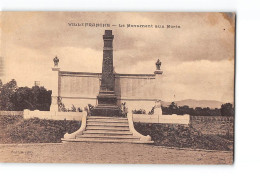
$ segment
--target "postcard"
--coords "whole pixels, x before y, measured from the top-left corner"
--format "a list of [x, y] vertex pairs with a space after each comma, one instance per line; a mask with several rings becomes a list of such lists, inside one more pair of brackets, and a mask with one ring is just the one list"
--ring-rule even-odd
[[234, 156], [234, 105], [235, 39], [235, 13], [231, 12], [224, 13], [212, 12], [203, 13], [173, 12], [13, 12], [3, 11], [0, 17], [0, 40], [1, 44], [0, 67], [0, 162], [39, 163], [93, 163], [104, 164], [108, 163], [121, 164], [233, 164]]

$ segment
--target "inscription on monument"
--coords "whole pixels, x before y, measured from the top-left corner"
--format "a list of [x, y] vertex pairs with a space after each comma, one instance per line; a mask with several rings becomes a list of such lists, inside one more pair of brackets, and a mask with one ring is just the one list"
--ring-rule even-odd
[[102, 76], [101, 85], [101, 91], [105, 91], [109, 90], [110, 91], [114, 91], [115, 81], [114, 82], [113, 67], [113, 41], [114, 35], [112, 35], [112, 30], [106, 30], [105, 33], [105, 35], [103, 35], [104, 44], [103, 55]]

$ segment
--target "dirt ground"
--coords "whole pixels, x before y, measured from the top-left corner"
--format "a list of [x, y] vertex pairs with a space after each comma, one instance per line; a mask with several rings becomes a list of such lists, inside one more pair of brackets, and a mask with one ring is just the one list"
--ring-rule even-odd
[[128, 164], [233, 164], [233, 152], [209, 151], [186, 149], [181, 149], [162, 147], [151, 145], [119, 143], [75, 143], [53, 144], [41, 143], [43, 144], [0, 144], [0, 162], [29, 163], [99, 163]]

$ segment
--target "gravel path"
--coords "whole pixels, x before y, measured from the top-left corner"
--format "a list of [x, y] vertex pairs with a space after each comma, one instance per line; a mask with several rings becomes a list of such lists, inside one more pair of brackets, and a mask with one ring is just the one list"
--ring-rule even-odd
[[143, 164], [232, 164], [233, 158], [233, 152], [209, 151], [199, 151], [187, 149], [183, 150], [157, 146], [140, 144], [114, 143], [66, 143], [62, 144], [0, 144], [0, 162], [14, 162], [18, 163], [22, 162], [35, 163], [99, 163], [130, 164], [138, 163]]

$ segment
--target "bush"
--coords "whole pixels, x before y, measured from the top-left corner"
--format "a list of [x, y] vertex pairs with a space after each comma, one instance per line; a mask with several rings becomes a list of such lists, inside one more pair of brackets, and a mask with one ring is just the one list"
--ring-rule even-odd
[[1, 115], [0, 118], [0, 128], [2, 129], [8, 126], [9, 125], [17, 123], [23, 119], [23, 116], [17, 115]]
[[204, 135], [199, 131], [191, 127], [193, 126], [186, 127], [182, 125], [166, 124], [154, 124], [138, 123], [134, 123], [135, 127], [137, 131], [144, 135], [150, 135], [152, 139], [155, 143], [155, 145], [162, 146], [169, 146], [183, 148], [205, 149], [210, 150], [232, 150], [234, 146], [229, 143], [233, 144], [232, 142], [222, 138], [220, 136], [214, 135]]
[[64, 120], [48, 120], [36, 118], [30, 119], [26, 119], [26, 120], [21, 118], [14, 120], [13, 121], [13, 117], [5, 117], [0, 120], [4, 121], [2, 130], [1, 131], [0, 139], [0, 143], [54, 143], [61, 142], [61, 140], [66, 132], [71, 133], [77, 130], [80, 126], [80, 122], [76, 121]]
[[146, 114], [146, 111], [143, 109], [135, 110], [137, 109], [131, 111], [133, 112], [131, 113], [136, 114]]

